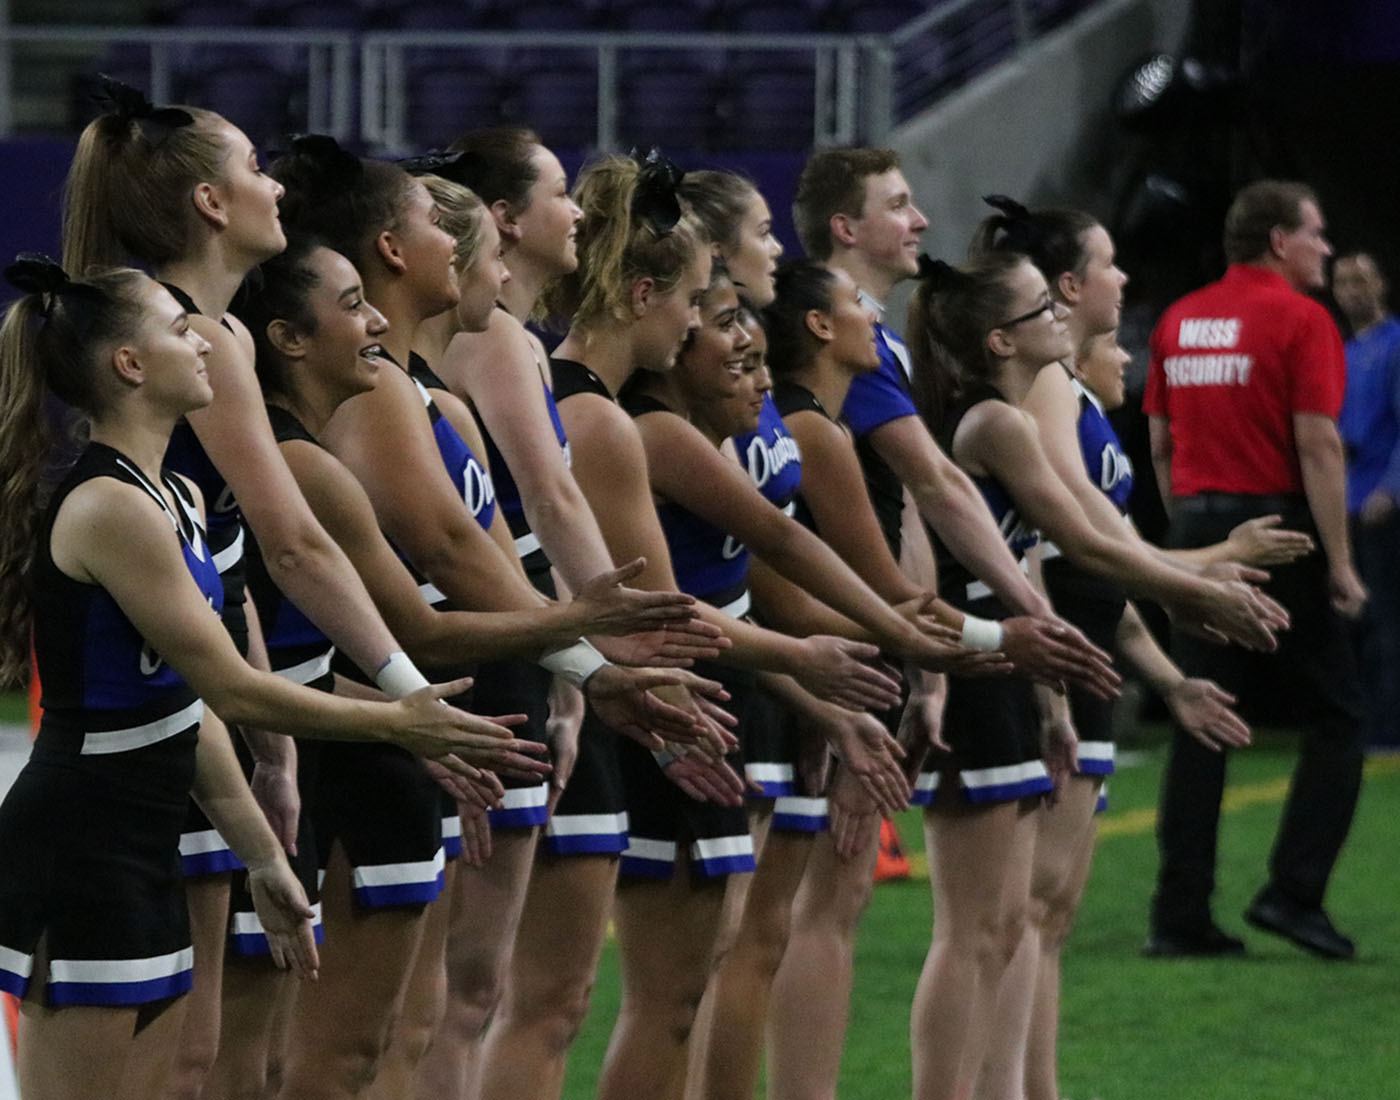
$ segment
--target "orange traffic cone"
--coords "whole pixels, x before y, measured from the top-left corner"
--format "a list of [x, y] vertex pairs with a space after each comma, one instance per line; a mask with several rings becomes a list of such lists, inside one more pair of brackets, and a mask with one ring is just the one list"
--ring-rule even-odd
[[878, 883], [887, 881], [907, 879], [910, 874], [910, 861], [904, 852], [894, 821], [886, 818], [882, 820], [877, 857], [874, 873], [874, 881]]

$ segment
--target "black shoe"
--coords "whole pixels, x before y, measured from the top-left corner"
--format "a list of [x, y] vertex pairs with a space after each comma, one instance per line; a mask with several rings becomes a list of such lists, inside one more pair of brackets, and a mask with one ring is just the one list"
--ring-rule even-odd
[[1209, 923], [1199, 928], [1175, 932], [1154, 932], [1150, 934], [1141, 951], [1144, 956], [1159, 958], [1198, 957], [1221, 957], [1240, 956], [1245, 953], [1245, 945], [1242, 940], [1225, 932], [1213, 923]]
[[1355, 954], [1355, 943], [1337, 930], [1321, 907], [1308, 907], [1290, 900], [1267, 888], [1255, 898], [1244, 914], [1244, 919], [1252, 926], [1290, 940], [1294, 944], [1319, 956], [1331, 959], [1352, 959]]

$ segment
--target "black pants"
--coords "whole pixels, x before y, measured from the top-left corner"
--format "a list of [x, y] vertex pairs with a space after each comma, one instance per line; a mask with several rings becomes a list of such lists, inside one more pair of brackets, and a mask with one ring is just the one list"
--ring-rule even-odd
[[[1252, 719], [1264, 709], [1301, 727], [1300, 751], [1268, 867], [1273, 888], [1304, 906], [1320, 905], [1332, 869], [1349, 830], [1359, 792], [1363, 758], [1359, 730], [1361, 699], [1349, 627], [1329, 606], [1326, 559], [1320, 549], [1290, 565], [1273, 568], [1265, 590], [1289, 610], [1293, 627], [1280, 635], [1278, 652], [1263, 655], [1174, 632], [1173, 654], [1186, 675], [1209, 677], [1240, 698], [1242, 712]], [[1155, 930], [1169, 933], [1196, 930], [1210, 918], [1210, 897], [1214, 889], [1218, 826], [1228, 752], [1212, 752], [1177, 727], [1164, 779], [1158, 834], [1161, 862], [1152, 915]], [[1169, 538], [1174, 547], [1199, 547], [1223, 540], [1234, 525], [1254, 516], [1282, 510], [1286, 526], [1316, 534], [1304, 501], [1214, 495], [1178, 500]], [[1259, 703], [1287, 701], [1286, 712]]]

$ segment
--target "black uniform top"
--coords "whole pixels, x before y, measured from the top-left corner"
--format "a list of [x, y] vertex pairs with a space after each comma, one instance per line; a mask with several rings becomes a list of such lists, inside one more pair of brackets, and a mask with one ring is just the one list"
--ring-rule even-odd
[[192, 496], [178, 478], [165, 474], [162, 480], [180, 506], [173, 511], [164, 496], [128, 458], [109, 446], [92, 442], [54, 494], [40, 530], [39, 548], [31, 573], [36, 663], [43, 688], [43, 718], [37, 740], [45, 749], [85, 756], [123, 752], [164, 740], [199, 724], [204, 707], [189, 684], [153, 650], [105, 588], [66, 576], [53, 561], [50, 543], [55, 516], [69, 493], [89, 480], [105, 476], [137, 486], [150, 495], [170, 519], [186, 564], [216, 615], [221, 609], [223, 590]]
[[[185, 476], [198, 486], [204, 499], [207, 517], [208, 541], [224, 585], [223, 617], [226, 626], [245, 656], [247, 651], [247, 621], [244, 609], [246, 570], [244, 561], [245, 535], [241, 512], [225, 479], [215, 466], [187, 421], [181, 418], [173, 431], [163, 465]], [[165, 287], [188, 314], [201, 315], [199, 309], [187, 293], [177, 286], [165, 282]], [[220, 325], [232, 331], [226, 320], [220, 319]]]

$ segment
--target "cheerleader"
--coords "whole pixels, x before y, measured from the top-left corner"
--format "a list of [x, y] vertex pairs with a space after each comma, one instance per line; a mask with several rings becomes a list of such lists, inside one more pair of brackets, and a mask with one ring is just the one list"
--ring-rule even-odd
[[[213, 400], [206, 364], [211, 350], [176, 299], [145, 275], [126, 269], [98, 272], [76, 282], [50, 261], [25, 258], [6, 273], [27, 295], [10, 309], [0, 336], [0, 385], [8, 414], [0, 441], [5, 457], [6, 540], [0, 579], [6, 598], [3, 669], [7, 681], [23, 675], [32, 628], [45, 712], [32, 757], [0, 808], [0, 982], [24, 1001], [19, 1068], [26, 1097], [159, 1095], [192, 981], [190, 934], [177, 867], [180, 830], [190, 789], [241, 854], [274, 961], [313, 975], [317, 964], [306, 897], [240, 775], [223, 727], [203, 705], [233, 720], [325, 737], [399, 740], [468, 774], [511, 756], [509, 730], [436, 704], [445, 689], [424, 689], [391, 706], [333, 699], [247, 666], [218, 620], [223, 588], [204, 531], [198, 493], [188, 481], [161, 468], [174, 423]], [[90, 420], [89, 442], [40, 515], [40, 479], [54, 452], [48, 433], [49, 395]]]
[[[134, 89], [106, 80], [106, 110], [82, 132], [66, 184], [63, 237], [65, 265], [76, 272], [130, 258], [147, 265], [187, 309], [192, 327], [212, 345], [207, 365], [215, 399], [176, 425], [169, 464], [198, 483], [209, 506], [212, 544], [225, 582], [225, 622], [241, 651], [247, 648], [241, 559], [243, 523], [258, 536], [278, 581], [356, 666], [397, 694], [420, 679], [403, 658], [389, 662], [398, 648], [344, 556], [312, 517], [276, 447], [257, 388], [248, 333], [226, 310], [242, 280], [256, 264], [280, 251], [285, 241], [276, 211], [282, 187], [262, 173], [254, 147], [239, 129], [216, 113], [192, 107], [154, 106]], [[216, 1055], [229, 870], [234, 864], [214, 829], [194, 814], [182, 841], [196, 945], [195, 1007], [189, 1012], [170, 1096], [195, 1097]], [[269, 809], [274, 820], [295, 820], [294, 756], [285, 742], [244, 731], [262, 772], [278, 769], [266, 788], [282, 795]]]
[[[1019, 408], [1041, 368], [1071, 353], [1063, 314], [1038, 271], [1019, 256], [993, 255], [965, 273], [943, 264], [926, 264], [910, 313], [910, 342], [915, 380], [951, 457], [978, 482], [1013, 550], [1024, 554], [1042, 529], [1072, 559], [1104, 576], [1179, 606], [1187, 617], [1213, 622], [1240, 639], [1267, 646], [1282, 620], [1270, 603], [1242, 582], [1207, 581], [1170, 566], [1124, 538], [1107, 537], [1094, 528], [1046, 460], [1032, 419]], [[931, 755], [928, 781], [935, 799], [924, 815], [937, 915], [932, 942], [917, 989], [911, 1026], [916, 1097], [922, 1099], [970, 1094], [988, 1051], [1015, 1039], [993, 1032], [997, 986], [1023, 935], [1028, 907], [1038, 799], [1076, 768], [1076, 744], [1066, 722], [1047, 722], [1045, 745], [1036, 743], [1040, 722], [1030, 687], [990, 694], [974, 682], [953, 675], [941, 731], [949, 749]], [[1005, 614], [976, 580], [949, 559], [940, 563], [941, 591], [973, 612]]]

